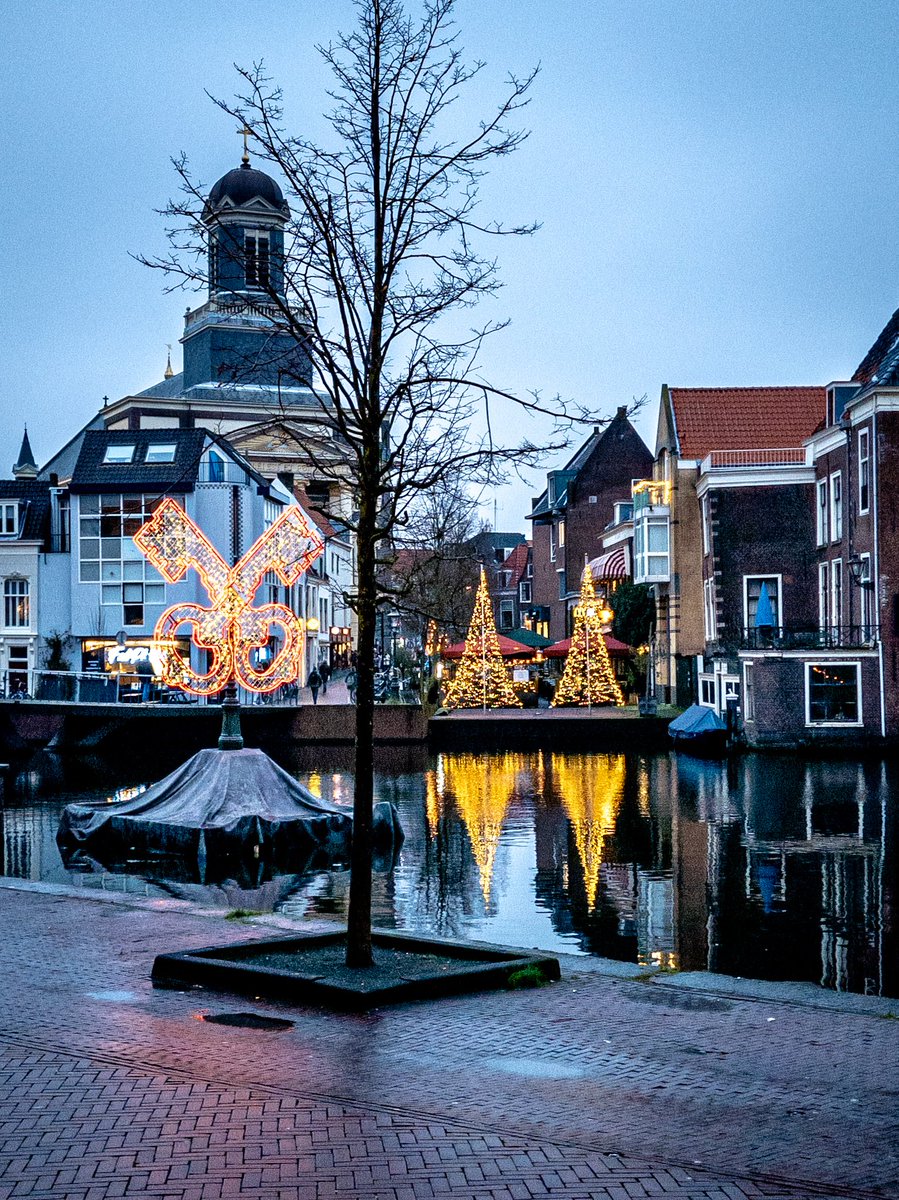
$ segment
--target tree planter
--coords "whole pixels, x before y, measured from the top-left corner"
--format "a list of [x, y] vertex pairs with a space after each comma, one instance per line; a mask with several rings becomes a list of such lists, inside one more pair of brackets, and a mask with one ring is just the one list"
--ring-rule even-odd
[[373, 931], [372, 942], [376, 960], [373, 968], [348, 968], [345, 964], [346, 931], [326, 934], [290, 937], [219, 946], [157, 956], [152, 970], [153, 983], [163, 986], [196, 985], [213, 990], [244, 993], [302, 1004], [357, 1011], [410, 1000], [432, 999], [455, 994], [516, 986], [514, 976], [524, 971], [532, 982], [559, 980], [559, 961], [552, 956], [484, 944], [425, 939], [398, 933]]

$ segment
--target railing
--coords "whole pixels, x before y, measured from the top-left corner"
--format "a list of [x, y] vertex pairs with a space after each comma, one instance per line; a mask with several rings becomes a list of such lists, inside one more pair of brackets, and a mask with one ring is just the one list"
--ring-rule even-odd
[[806, 466], [806, 452], [804, 447], [756, 449], [738, 450], [713, 450], [701, 462], [700, 473], [704, 474], [713, 469], [732, 468], [752, 468], [764, 466]]
[[669, 482], [664, 480], [641, 480], [633, 482], [632, 489], [633, 511], [635, 515], [643, 509], [656, 507], [666, 507], [670, 502], [671, 486]]
[[247, 470], [235, 463], [223, 461], [219, 463], [202, 462], [199, 467], [197, 479], [199, 483], [230, 484], [245, 484], [249, 482]]
[[743, 629], [738, 647], [743, 650], [808, 650], [861, 648], [873, 646], [880, 638], [879, 626], [872, 624], [854, 624], [839, 626], [796, 626]]

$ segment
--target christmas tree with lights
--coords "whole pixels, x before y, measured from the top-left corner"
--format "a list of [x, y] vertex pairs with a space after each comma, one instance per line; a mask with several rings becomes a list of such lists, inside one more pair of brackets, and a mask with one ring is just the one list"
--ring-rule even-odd
[[601, 607], [596, 598], [592, 574], [588, 565], [584, 570], [579, 601], [574, 610], [575, 623], [565, 669], [552, 702], [553, 706], [624, 705], [624, 698], [615, 677], [602, 630]]
[[483, 565], [472, 618], [465, 643], [465, 649], [454, 678], [449, 686], [444, 703], [446, 708], [477, 708], [522, 707], [521, 702], [514, 691], [502, 658]]

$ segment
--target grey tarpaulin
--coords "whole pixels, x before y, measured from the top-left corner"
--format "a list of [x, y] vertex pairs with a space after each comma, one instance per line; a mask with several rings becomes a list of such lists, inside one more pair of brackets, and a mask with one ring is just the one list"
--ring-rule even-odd
[[[352, 831], [352, 812], [313, 795], [259, 749], [225, 751], [205, 749], [137, 797], [112, 803], [68, 806], [64, 811], [56, 838], [64, 850], [84, 850], [102, 860], [107, 857], [167, 856], [204, 864], [218, 858], [241, 858], [249, 856], [288, 868], [304, 861], [317, 849], [337, 857], [348, 853]], [[398, 847], [403, 836], [394, 807], [384, 802], [374, 806], [374, 840], [379, 849]]]

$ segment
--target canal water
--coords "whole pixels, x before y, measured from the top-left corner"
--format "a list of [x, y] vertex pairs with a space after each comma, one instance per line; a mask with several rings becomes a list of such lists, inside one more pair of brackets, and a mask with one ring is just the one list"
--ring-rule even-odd
[[[899, 766], [881, 761], [804, 761], [797, 757], [744, 756], [724, 763], [675, 755], [532, 753], [426, 755], [418, 750], [380, 751], [376, 796], [395, 803], [407, 838], [397, 859], [374, 875], [374, 915], [377, 925], [416, 932], [612, 958], [643, 968], [701, 969], [757, 979], [807, 981], [833, 989], [899, 997], [899, 867], [897, 861]], [[60, 814], [66, 802], [123, 798], [163, 772], [96, 761], [67, 766], [46, 751], [6, 781], [2, 814], [3, 875], [82, 887], [184, 899], [207, 907], [282, 912], [298, 919], [342, 918], [346, 910], [348, 873], [343, 867], [269, 879], [250, 873], [239, 879], [200, 883], [171, 863], [64, 866], [54, 839]], [[286, 766], [314, 792], [339, 803], [352, 802], [352, 762], [345, 751], [322, 747], [300, 751]]]

